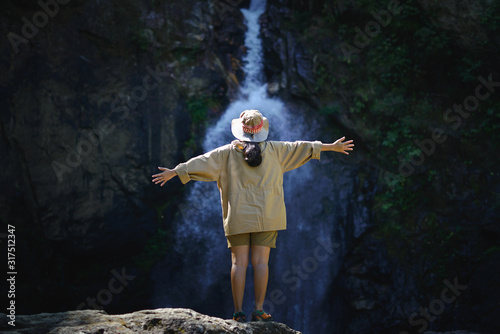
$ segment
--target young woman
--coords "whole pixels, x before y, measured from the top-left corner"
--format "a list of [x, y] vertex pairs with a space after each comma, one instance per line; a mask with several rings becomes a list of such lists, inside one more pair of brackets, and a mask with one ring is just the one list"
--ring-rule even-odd
[[224, 230], [232, 257], [231, 282], [235, 312], [232, 319], [241, 322], [246, 322], [246, 316], [242, 309], [246, 275], [250, 251], [254, 273], [255, 309], [252, 313], [252, 321], [273, 321], [272, 316], [262, 310], [268, 282], [268, 265], [270, 249], [276, 247], [277, 231], [286, 229], [286, 215], [283, 190], [283, 173], [303, 165], [311, 159], [320, 159], [320, 151], [334, 151], [346, 154], [353, 149], [354, 144], [343, 137], [330, 144], [324, 144], [318, 141], [313, 142], [303, 141], [290, 142], [266, 141], [269, 131], [269, 121], [257, 110], [246, 110], [241, 113], [240, 118], [233, 120], [231, 126], [232, 133], [238, 139], [229, 144], [215, 149], [178, 165], [173, 169], [157, 167], [164, 172], [152, 176], [154, 183], [163, 185], [177, 175], [183, 184], [191, 180], [204, 181], [216, 181], [221, 195]]

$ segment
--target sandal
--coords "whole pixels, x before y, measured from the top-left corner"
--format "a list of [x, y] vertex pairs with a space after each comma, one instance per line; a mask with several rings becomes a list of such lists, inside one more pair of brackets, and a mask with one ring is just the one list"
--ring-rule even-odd
[[262, 310], [254, 310], [252, 313], [252, 321], [266, 322], [273, 321], [273, 317], [269, 314], [265, 312]]
[[245, 313], [241, 311], [233, 314], [233, 320], [241, 323], [245, 323], [246, 321], [246, 317]]

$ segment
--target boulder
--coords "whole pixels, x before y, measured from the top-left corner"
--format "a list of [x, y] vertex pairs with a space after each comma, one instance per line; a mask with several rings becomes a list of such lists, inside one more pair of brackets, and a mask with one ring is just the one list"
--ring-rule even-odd
[[[226, 320], [201, 314], [190, 309], [174, 308], [163, 308], [159, 309], [144, 310], [126, 314], [116, 315], [110, 315], [101, 310], [85, 310], [17, 316], [15, 322], [15, 329], [11, 329], [8, 324], [1, 324], [0, 329], [5, 330], [4, 333], [35, 334], [45, 333], [56, 334], [62, 334], [85, 333], [89, 334], [108, 333], [126, 334], [131, 333], [206, 333], [217, 334], [221, 333], [260, 334], [300, 334], [300, 332], [291, 329], [284, 324], [276, 322], [260, 323], [261, 322], [240, 323], [230, 320]], [[6, 314], [1, 314], [3, 319]]]

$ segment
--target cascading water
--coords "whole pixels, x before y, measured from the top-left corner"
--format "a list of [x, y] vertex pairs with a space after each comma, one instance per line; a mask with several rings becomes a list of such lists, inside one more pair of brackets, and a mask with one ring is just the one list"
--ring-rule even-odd
[[[336, 203], [346, 196], [338, 192], [330, 178], [321, 177], [320, 169], [333, 169], [333, 165], [322, 167], [320, 163], [313, 161], [300, 168], [285, 174], [284, 187], [288, 221], [288, 230], [279, 232], [277, 248], [271, 251], [269, 284], [264, 308], [278, 320], [296, 329], [311, 333], [327, 333], [329, 324], [327, 320], [331, 311], [328, 294], [338, 269], [338, 262], [345, 248], [341, 243], [344, 231], [335, 224]], [[173, 238], [175, 254], [171, 254], [157, 267], [153, 276], [156, 281], [154, 302], [156, 307], [188, 307], [206, 314], [229, 318], [233, 311], [233, 307], [230, 283], [230, 256], [222, 226], [220, 195], [214, 182], [189, 182], [185, 203], [179, 206], [180, 215], [175, 223], [175, 234]], [[260, 27], [258, 20], [265, 10], [266, 0], [252, 0], [250, 8], [242, 10], [248, 28], [245, 41], [248, 52], [244, 59], [246, 78], [240, 90], [240, 98], [229, 106], [218, 122], [207, 130], [204, 145], [205, 152], [229, 143], [234, 139], [230, 130], [231, 120], [239, 117], [244, 109], [258, 109], [270, 120], [270, 140], [314, 140], [319, 138], [305, 138], [311, 135], [305, 128], [303, 119], [287, 111], [281, 100], [267, 97], [266, 86], [263, 82], [262, 46], [259, 34]], [[247, 274], [244, 308], [249, 313], [253, 308], [253, 273], [250, 265]]]

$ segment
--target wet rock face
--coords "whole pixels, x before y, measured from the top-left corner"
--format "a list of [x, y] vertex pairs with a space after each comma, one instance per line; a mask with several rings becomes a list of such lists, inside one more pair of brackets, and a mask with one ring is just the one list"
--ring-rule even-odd
[[[431, 251], [425, 245], [426, 235], [419, 235], [421, 242], [417, 247], [399, 248], [399, 240], [381, 236], [378, 225], [384, 223], [376, 218], [380, 210], [375, 206], [370, 207], [375, 227], [355, 236], [342, 227], [344, 242], [350, 246], [336, 280], [332, 285], [329, 305], [332, 309], [331, 324], [335, 330], [346, 333], [386, 333], [391, 327], [395, 332], [437, 330], [461, 328], [479, 332], [496, 333], [499, 327], [498, 308], [491, 302], [499, 297], [492, 290], [488, 297], [483, 287], [493, 284], [491, 279], [497, 271], [492, 264], [499, 263], [499, 257], [490, 254], [480, 261], [481, 247], [476, 247], [477, 254], [462, 245], [469, 243], [491, 245], [498, 244], [498, 225], [488, 213], [488, 199], [478, 201], [485, 207], [478, 210], [458, 196], [446, 192], [461, 178], [467, 179], [470, 174], [465, 169], [453, 174], [454, 181], [438, 183], [436, 192], [446, 205], [432, 203], [427, 208], [414, 210], [420, 215], [427, 210], [443, 213], [439, 227], [456, 228], [471, 226], [472, 235], [462, 239], [459, 245], [452, 247], [453, 251], [469, 259], [468, 263], [448, 266], [454, 274], [442, 275], [431, 262], [437, 258], [447, 266], [451, 261], [446, 253]], [[335, 3], [306, 1], [268, 0], [267, 11], [263, 18], [263, 45], [265, 56], [265, 70], [270, 92], [282, 97], [288, 105], [300, 105], [305, 114], [321, 119], [321, 111], [332, 110], [331, 126], [352, 131], [357, 143], [355, 152], [349, 159], [356, 157], [362, 162], [356, 166], [363, 172], [364, 162], [377, 171], [365, 174], [376, 195], [387, 191], [377, 174], [383, 172], [384, 167], [369, 156], [361, 146], [366, 144], [372, 150], [378, 145], [373, 136], [375, 126], [360, 119], [371, 112], [367, 108], [357, 117], [353, 108], [359, 87], [382, 89], [378, 78], [373, 88], [363, 82], [369, 79], [370, 71], [362, 72], [356, 80], [353, 68], [367, 68], [377, 41], [371, 39], [359, 55], [358, 62], [348, 63], [341, 51], [340, 44], [347, 41], [354, 46], [354, 28], [363, 27], [375, 19], [371, 9], [388, 16], [389, 8], [368, 1], [340, 1]], [[417, 8], [421, 22], [417, 22], [409, 34], [419, 34], [429, 27], [451, 39], [451, 47], [460, 49], [464, 53], [490, 52], [498, 47], [498, 38], [482, 22], [491, 16], [492, 2], [452, 1], [421, 1], [386, 1], [401, 4], [400, 14], [391, 11], [393, 23]], [[426, 161], [426, 168], [450, 165], [451, 158], [444, 151], [456, 144], [449, 142], [440, 146], [441, 154], [432, 161]], [[332, 20], [345, 23], [351, 34], [342, 34], [341, 25], [323, 23], [325, 18], [318, 6], [330, 7]], [[440, 293], [447, 288], [450, 282], [463, 288], [454, 296], [445, 295], [454, 303], [447, 303], [440, 299]], [[480, 62], [485, 63], [486, 72], [498, 73], [497, 61], [486, 55]], [[456, 93], [463, 100], [459, 85], [449, 81], [445, 85], [458, 92], [446, 92], [447, 98]], [[428, 321], [420, 312], [425, 308], [434, 310]], [[475, 167], [485, 173], [490, 169], [487, 164], [478, 163]], [[381, 27], [379, 42], [386, 39], [386, 27]], [[380, 101], [380, 96], [367, 94], [367, 101]], [[426, 73], [424, 82], [436, 81], [431, 73]], [[427, 122], [426, 115], [419, 115], [412, 121]], [[464, 193], [472, 193], [475, 186], [464, 186]], [[464, 152], [458, 158], [465, 160], [472, 156]], [[409, 255], [401, 261], [399, 254], [407, 251]], [[490, 161], [489, 155], [485, 154], [480, 160]], [[400, 225], [404, 218], [393, 222], [396, 227]], [[435, 308], [443, 303], [447, 306], [442, 310]], [[409, 214], [406, 209], [398, 208], [404, 215]], [[414, 218], [414, 224], [421, 224], [420, 218]], [[422, 84], [422, 91], [433, 91]], [[494, 181], [493, 189], [498, 189], [498, 182]], [[436, 73], [440, 66], [431, 66]], [[471, 198], [481, 197], [479, 191]], [[484, 182], [484, 187], [489, 188], [489, 182]]]
[[[252, 322], [243, 324], [230, 320], [224, 320], [219, 318], [207, 316], [188, 309], [166, 309], [145, 310], [127, 314], [117, 315], [109, 315], [102, 311], [93, 310], [73, 311], [61, 313], [45, 313], [26, 316], [17, 316], [16, 321], [16, 333], [31, 334], [45, 333], [70, 334], [81, 332], [92, 334], [107, 333], [115, 333], [119, 334], [134, 333], [218, 333], [263, 334], [301, 334], [283, 324], [275, 322], [265, 323]], [[8, 333], [10, 328], [6, 325], [2, 324], [0, 328]]]
[[[8, 175], [15, 176], [6, 201], [15, 196], [26, 200], [38, 228], [51, 241], [71, 240], [72, 248], [88, 252], [100, 237], [96, 235], [106, 230], [115, 232], [115, 241], [125, 235], [133, 235], [138, 223], [134, 216], [147, 225], [151, 217], [144, 201], [149, 183], [149, 176], [157, 163], [173, 165], [190, 133], [190, 118], [186, 111], [186, 98], [207, 95], [218, 97], [220, 103], [225, 103], [231, 80], [239, 75], [231, 63], [231, 57], [237, 59], [241, 54], [239, 47], [243, 32], [238, 9], [220, 13], [206, 3], [194, 1], [175, 2], [155, 7], [128, 2], [106, 3], [87, 1], [61, 5], [55, 16], [25, 43], [4, 44], [1, 56], [5, 64], [10, 63], [3, 77], [3, 100], [9, 105], [2, 117], [3, 144], [11, 158], [6, 162]], [[35, 7], [27, 9], [12, 2], [4, 14], [4, 30], [25, 39], [31, 26], [20, 18], [37, 18], [43, 9]], [[116, 227], [110, 226], [107, 217], [115, 216]], [[6, 213], [9, 219], [17, 220]]]
[[[0, 32], [10, 40], [0, 47], [1, 79], [0, 150], [3, 155], [0, 202], [1, 220], [16, 226], [19, 240], [24, 241], [17, 251], [27, 271], [38, 277], [37, 285], [26, 289], [48, 290], [64, 276], [94, 260], [121, 259], [126, 262], [140, 250], [150, 235], [158, 229], [158, 208], [168, 201], [174, 201], [181, 195], [178, 187], [167, 193], [151, 183], [151, 176], [159, 165], [173, 167], [185, 158], [183, 152], [188, 141], [191, 152], [195, 149], [203, 118], [215, 117], [228, 101], [242, 75], [239, 65], [243, 53], [244, 27], [238, 4], [219, 8], [212, 2], [187, 0], [162, 2], [97, 1], [60, 1], [50, 8], [41, 7], [37, 2], [4, 1], [1, 5]], [[47, 270], [55, 265], [62, 276], [56, 278]], [[198, 106], [194, 119], [192, 105]], [[41, 308], [30, 310], [39, 312], [49, 310]], [[64, 304], [59, 304], [57, 309], [65, 308]]]
[[485, 3], [481, 3], [472, 1], [463, 1], [449, 0], [436, 2], [427, 0], [418, 1], [429, 15], [429, 17], [435, 25], [440, 27], [444, 30], [451, 32], [453, 36], [460, 46], [467, 48], [481, 48], [481, 45], [488, 42], [488, 37], [486, 32], [481, 28], [480, 23], [481, 19], [487, 14], [488, 8], [492, 5], [491, 1]]

